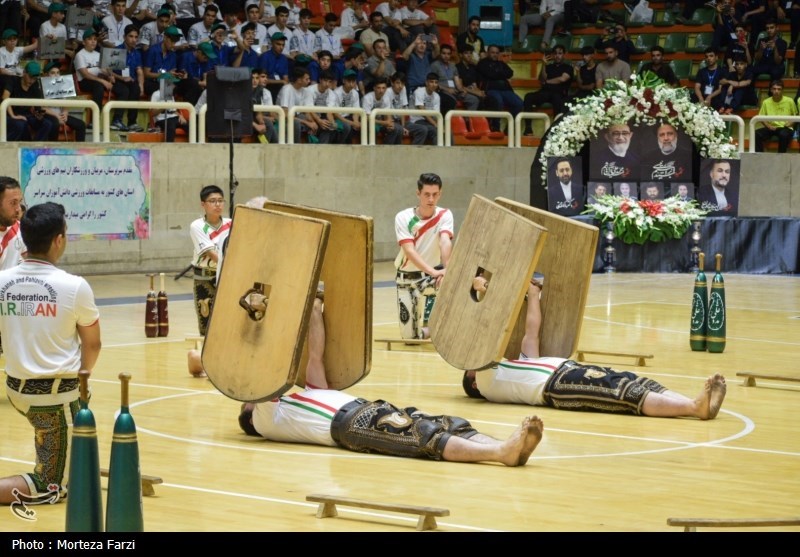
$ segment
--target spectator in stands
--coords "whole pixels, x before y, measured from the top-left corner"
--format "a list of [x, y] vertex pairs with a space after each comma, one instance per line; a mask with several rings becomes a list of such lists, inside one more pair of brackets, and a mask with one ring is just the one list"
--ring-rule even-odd
[[[426, 80], [433, 60], [439, 56], [440, 50], [437, 38], [432, 35], [427, 41], [420, 33], [413, 42], [407, 47], [403, 53], [403, 57], [407, 62], [407, 86], [409, 94], [413, 95], [416, 88], [425, 86]], [[428, 47], [430, 41], [431, 48]]]
[[138, 46], [145, 54], [149, 48], [158, 45], [163, 41], [164, 31], [169, 28], [172, 20], [173, 12], [166, 8], [162, 8], [158, 10], [156, 20], [145, 24], [140, 27], [139, 41]]
[[103, 18], [102, 23], [107, 30], [107, 34], [102, 44], [103, 47], [114, 48], [125, 41], [125, 30], [128, 25], [132, 25], [132, 21], [124, 15], [127, 5], [126, 0], [112, 0], [111, 8], [113, 13]]
[[713, 26], [714, 32], [711, 46], [718, 52], [725, 48], [732, 42], [737, 42], [737, 26], [741, 24], [736, 18], [733, 6], [730, 0], [719, 0], [715, 5], [715, 12]]
[[664, 50], [660, 45], [655, 45], [650, 49], [651, 61], [646, 63], [642, 67], [642, 73], [649, 71], [655, 74], [667, 84], [674, 87], [680, 87], [680, 82], [669, 64], [664, 61]]
[[[129, 24], [124, 31], [124, 43], [115, 46], [126, 50], [126, 68], [114, 71], [114, 82], [112, 91], [118, 101], [138, 101], [144, 90], [144, 74], [143, 74], [141, 53], [137, 47], [139, 32], [135, 24]], [[142, 127], [137, 124], [138, 109], [129, 109], [127, 115], [127, 125], [123, 124], [122, 119], [124, 110], [116, 109], [113, 114], [111, 127], [114, 129], [132, 131], [143, 131]]]
[[143, 68], [145, 83], [145, 94], [149, 97], [161, 87], [158, 81], [157, 81], [161, 73], [170, 73], [177, 78], [181, 77], [177, 73], [177, 56], [175, 50], [175, 45], [182, 37], [178, 27], [170, 26], [163, 32], [163, 39], [160, 43], [150, 47], [146, 52]]
[[387, 49], [387, 57], [389, 53], [388, 49], [390, 43], [388, 35], [383, 32], [384, 24], [384, 18], [382, 13], [378, 11], [373, 11], [369, 17], [370, 26], [362, 32], [359, 40], [363, 45], [368, 58], [375, 55], [373, 46], [375, 41], [380, 39], [383, 40]]
[[364, 8], [365, 4], [367, 4], [367, 0], [353, 0], [353, 6], [344, 8], [339, 16], [340, 23], [335, 32], [341, 37], [347, 39], [358, 39], [361, 32], [370, 26], [370, 22]]
[[260, 53], [254, 46], [260, 43], [256, 37], [256, 23], [250, 21], [242, 25], [239, 32], [233, 31], [230, 36], [236, 41], [236, 47], [229, 49], [227, 57], [232, 67], [246, 67], [252, 70], [258, 67]]
[[175, 86], [175, 92], [181, 96], [187, 103], [196, 104], [200, 96], [207, 86], [207, 76], [216, 66], [217, 57], [210, 42], [202, 42], [196, 50], [183, 53], [178, 64], [181, 79]]
[[[749, 25], [751, 41], [755, 41], [764, 28], [766, 17], [766, 8], [767, 0], [739, 0], [735, 6], [735, 16], [737, 21], [745, 25]], [[754, 49], [755, 43], [751, 42], [750, 47]]]
[[66, 16], [67, 6], [61, 3], [52, 3], [48, 8], [48, 12], [50, 16], [49, 20], [42, 23], [39, 32], [39, 41], [46, 39], [54, 41], [60, 38], [65, 40], [65, 55], [70, 59], [74, 58], [75, 50], [67, 46], [67, 29], [63, 22]]
[[431, 72], [436, 73], [439, 79], [439, 88], [438, 92], [440, 96], [442, 113], [445, 116], [451, 109], [456, 108], [458, 102], [461, 102], [465, 110], [477, 110], [479, 106], [480, 100], [477, 96], [468, 93], [464, 87], [457, 68], [456, 64], [452, 62], [453, 47], [447, 44], [440, 47], [440, 57], [431, 64]]
[[35, 51], [38, 47], [38, 42], [35, 38], [30, 45], [23, 47], [17, 46], [19, 38], [17, 30], [12, 29], [5, 29], [2, 34], [3, 46], [0, 50], [0, 77], [1, 75], [0, 85], [5, 85], [13, 81], [18, 81], [23, 72], [20, 62], [24, 55]]
[[[313, 101], [307, 91], [307, 88], [310, 84], [310, 78], [308, 69], [296, 65], [291, 74], [291, 81], [282, 87], [277, 97], [277, 104], [282, 107], [288, 116], [289, 109], [295, 106], [313, 106]], [[309, 141], [313, 143], [318, 143], [319, 139], [316, 135], [319, 130], [319, 126], [309, 114], [299, 113], [295, 117], [293, 123], [289, 121], [288, 125], [293, 125], [295, 142], [300, 142], [301, 135], [302, 131], [307, 131], [309, 137]]]
[[[0, 115], [7, 119], [7, 141], [46, 141], [52, 134], [53, 128], [59, 126], [54, 118], [48, 118], [45, 109], [41, 107], [9, 106], [6, 115]], [[20, 78], [8, 82], [2, 96], [2, 101], [10, 98], [25, 99], [41, 99], [43, 95], [40, 79], [41, 67], [36, 61], [31, 61], [26, 66]], [[31, 136], [31, 131], [35, 133]]]
[[316, 32], [315, 47], [315, 51], [318, 52], [324, 49], [330, 53], [334, 61], [339, 60], [343, 54], [343, 50], [340, 37], [334, 32], [338, 18], [335, 14], [329, 13], [325, 15], [323, 27]]
[[[319, 79], [318, 83], [309, 85], [306, 89], [310, 101], [313, 106], [320, 107], [337, 106], [331, 99], [333, 90], [336, 86], [336, 81], [335, 74], [330, 69], [322, 72]], [[318, 142], [322, 144], [339, 143], [336, 124], [333, 113], [328, 113], [308, 112], [307, 117], [316, 123], [318, 128], [316, 135]]]
[[270, 37], [271, 43], [271, 48], [260, 55], [257, 68], [266, 70], [268, 76], [267, 81], [267, 87], [276, 99], [283, 88], [289, 83], [290, 68], [289, 58], [283, 54], [286, 43], [286, 37], [281, 33], [275, 33]]
[[[164, 132], [165, 136], [165, 142], [174, 142], [179, 128], [188, 132], [188, 122], [184, 115], [178, 110], [173, 108], [168, 109], [150, 109], [150, 115], [156, 126]], [[153, 92], [150, 101], [153, 102], [175, 102], [174, 91], [175, 86], [180, 80], [180, 78], [170, 73], [163, 73], [158, 76], [159, 88]]]
[[[372, 91], [366, 94], [362, 100], [362, 107], [368, 119], [373, 109], [387, 109], [392, 108], [391, 103], [391, 99], [387, 94], [389, 87], [389, 79], [383, 78], [379, 78], [374, 82]], [[397, 123], [392, 115], [380, 115], [375, 118], [376, 128], [376, 134], [382, 132], [383, 136], [383, 144], [388, 145], [400, 144], [403, 136], [408, 134], [407, 130]]]
[[287, 25], [293, 32], [299, 24], [300, 16], [300, 12], [303, 8], [303, 3], [299, 0], [283, 0], [280, 5], [287, 8], [289, 11], [289, 15], [287, 21]]
[[[270, 113], [266, 113], [258, 111], [253, 111], [253, 133], [257, 136], [263, 136], [268, 143], [277, 144], [279, 140], [277, 132], [275, 128], [275, 116]], [[269, 90], [266, 86], [267, 74], [265, 70], [256, 68], [253, 72], [252, 76], [253, 82], [253, 95], [252, 99], [254, 105], [273, 106], [274, 104], [272, 96]]]
[[[328, 100], [329, 106], [359, 108], [360, 106], [360, 98], [357, 86], [357, 72], [351, 69], [344, 71], [343, 80], [343, 84], [332, 91]], [[351, 142], [353, 134], [360, 131], [362, 125], [359, 114], [355, 113], [334, 113], [334, 117], [338, 134], [337, 143], [347, 144]]]
[[[424, 145], [428, 143], [435, 146], [437, 142], [437, 120], [432, 116], [427, 116], [411, 115], [407, 127], [412, 139], [413, 145]], [[414, 108], [421, 110], [432, 110], [437, 112], [441, 112], [440, 102], [440, 98], [437, 92], [438, 86], [438, 76], [434, 73], [429, 73], [426, 78], [425, 86], [417, 88], [413, 94], [413, 100]]]
[[[129, 3], [124, 14], [132, 20], [134, 25], [139, 29], [147, 22], [155, 21], [157, 12], [161, 5], [160, 0], [135, 0]], [[205, 8], [204, 4], [201, 8]]]
[[607, 45], [613, 45], [617, 52], [617, 58], [625, 63], [630, 64], [631, 56], [639, 53], [634, 44], [627, 35], [627, 30], [623, 24], [618, 23], [609, 27], [605, 35], [597, 39], [595, 46], [596, 50], [604, 50]]
[[[58, 141], [60, 130], [64, 129], [66, 136], [66, 130], [65, 126], [73, 130], [75, 134], [75, 141], [80, 142], [85, 141], [86, 129], [86, 125], [83, 120], [70, 115], [66, 108], [54, 107], [45, 107], [46, 117], [51, 118], [53, 124], [49, 138], [49, 141]], [[52, 61], [45, 67], [44, 72], [49, 78], [57, 79], [61, 78], [60, 65], [58, 61]], [[64, 79], [73, 79], [70, 75]]]
[[469, 52], [472, 59], [472, 64], [477, 64], [478, 61], [486, 56], [486, 50], [484, 41], [479, 35], [480, 25], [481, 21], [480, 17], [474, 15], [469, 18], [467, 29], [462, 33], [457, 36], [457, 49], [462, 58]]
[[310, 62], [308, 66], [311, 82], [316, 83], [319, 81], [321, 72], [330, 69], [331, 71], [335, 71], [333, 65], [333, 56], [328, 50], [321, 50], [316, 55], [317, 59]]
[[[492, 101], [492, 106], [499, 110], [506, 110], [514, 117], [523, 110], [523, 101], [514, 91], [509, 80], [513, 77], [514, 73], [510, 66], [500, 59], [501, 48], [497, 45], [489, 45], [487, 52], [487, 56], [478, 62], [477, 69], [480, 79], [484, 84], [486, 94]], [[499, 123], [493, 118], [491, 124], [496, 132], [499, 128]]]
[[360, 92], [364, 93], [364, 71], [366, 64], [366, 58], [363, 49], [359, 43], [355, 43], [346, 51], [342, 59], [338, 63], [334, 63], [334, 70], [337, 75], [337, 85], [343, 85], [343, 75], [347, 70], [351, 70], [355, 72], [357, 76], [357, 85]]
[[[387, 101], [393, 109], [405, 110], [409, 108], [409, 102], [406, 87], [406, 76], [403, 72], [398, 72], [391, 77], [386, 94]], [[409, 135], [409, 131], [405, 124], [407, 117], [404, 115], [392, 116], [396, 126], [403, 130], [403, 136], [406, 137]]]
[[288, 18], [291, 10], [284, 6], [280, 6], [275, 9], [275, 23], [267, 29], [267, 34], [270, 39], [274, 34], [279, 33], [283, 34], [287, 45], [293, 37], [293, 31], [288, 26]]
[[[794, 116], [798, 115], [798, 107], [792, 99], [783, 95], [783, 81], [779, 79], [771, 82], [770, 87], [771, 97], [764, 99], [760, 108], [759, 115], [771, 116], [775, 115]], [[777, 136], [779, 153], [786, 153], [793, 134], [792, 122], [780, 121], [763, 122], [763, 127], [756, 130], [755, 134], [756, 142], [756, 152], [764, 152], [764, 142]]]
[[402, 9], [402, 24], [412, 37], [421, 34], [425, 34], [434, 36], [438, 39], [439, 35], [439, 31], [437, 26], [435, 20], [423, 11], [419, 9], [419, 0], [407, 0], [405, 8]]
[[[790, 20], [790, 44], [797, 45], [796, 44], [800, 39], [800, 0], [791, 0], [790, 8], [787, 11], [787, 15]], [[800, 58], [800, 57], [796, 56], [795, 57], [796, 64]], [[795, 71], [795, 77], [798, 77], [798, 73]], [[797, 50], [796, 45], [794, 49]]]
[[196, 23], [190, 27], [187, 35], [189, 45], [194, 48], [200, 43], [209, 40], [212, 26], [216, 23], [219, 13], [219, 7], [215, 4], [206, 4], [205, 11], [202, 20]]
[[602, 89], [605, 85], [606, 80], [611, 79], [615, 79], [626, 82], [630, 79], [631, 71], [630, 65], [626, 62], [618, 58], [618, 53], [616, 47], [613, 42], [605, 44], [604, 51], [607, 58], [597, 65], [595, 72], [596, 78], [596, 89]]
[[[565, 104], [569, 99], [569, 92], [574, 75], [573, 67], [564, 60], [565, 48], [561, 45], [556, 45], [551, 53], [546, 53], [538, 76], [541, 86], [540, 90], [526, 94], [524, 101], [524, 111], [529, 112], [545, 103], [551, 104], [555, 115], [563, 113], [565, 108]], [[527, 119], [524, 125], [524, 135], [532, 135], [531, 120]]]
[[23, 29], [23, 11], [27, 12], [24, 7], [25, 0], [7, 0], [0, 3], [0, 32], [7, 29], [13, 29], [19, 31]]
[[313, 12], [309, 9], [303, 8], [299, 13], [299, 23], [293, 30], [293, 35], [289, 44], [289, 58], [296, 59], [298, 55], [303, 55], [312, 58], [316, 55], [315, 48], [316, 36], [310, 29], [311, 20], [313, 16]]
[[250, 4], [246, 10], [246, 17], [247, 21], [235, 27], [234, 30], [240, 38], [244, 36], [243, 28], [248, 24], [252, 24], [252, 28], [254, 33], [254, 40], [253, 44], [262, 46], [262, 52], [268, 48], [269, 42], [269, 35], [267, 27], [260, 23], [261, 15], [261, 10], [259, 4]]
[[[81, 92], [89, 94], [98, 107], [102, 109], [105, 91], [111, 91], [114, 85], [114, 78], [111, 71], [100, 67], [100, 52], [96, 49], [98, 41], [97, 33], [93, 28], [89, 28], [84, 31], [83, 38], [84, 48], [77, 53], [74, 63], [78, 79], [78, 85]], [[117, 129], [112, 122], [112, 129]]]
[[[390, 55], [387, 40], [380, 38], [375, 40], [371, 48], [374, 54], [367, 59], [364, 74], [364, 85], [366, 91], [371, 91], [374, 83], [380, 79], [384, 79], [388, 80], [396, 71], [395, 67]], [[362, 39], [367, 32], [366, 30], [362, 35]]]
[[752, 63], [752, 54], [749, 46], [747, 33], [743, 25], [737, 24], [735, 29], [736, 39], [729, 42], [725, 55], [725, 64], [731, 72], [734, 68], [734, 61], [738, 59], [744, 59], [749, 67]]
[[728, 73], [727, 77], [720, 82], [725, 98], [720, 114], [731, 114], [739, 109], [740, 105], [758, 105], [758, 100], [754, 85], [755, 78], [753, 68], [747, 65], [746, 60], [740, 59], [734, 62], [734, 70]]
[[463, 87], [467, 94], [476, 97], [479, 103], [478, 108], [488, 109], [488, 98], [479, 83], [479, 75], [477, 69], [477, 63], [480, 58], [475, 52], [473, 45], [465, 43], [459, 46], [460, 62], [456, 65]]
[[[224, 0], [220, 2], [220, 12], [222, 16], [222, 24], [224, 24], [226, 29], [235, 29], [241, 22], [238, 17], [241, 7], [240, 0]], [[272, 7], [268, 1], [263, 4], [259, 4], [263, 10], [267, 10], [267, 6]], [[268, 37], [270, 34], [268, 29], [268, 31]]]
[[582, 60], [577, 64], [575, 76], [578, 90], [574, 95], [575, 99], [583, 98], [592, 95], [596, 87], [596, 70], [597, 66], [595, 58], [595, 51], [593, 47], [589, 46], [583, 46], [580, 53]]
[[779, 36], [777, 24], [776, 20], [768, 20], [766, 23], [766, 36], [758, 39], [757, 38], [753, 64], [754, 74], [757, 79], [760, 74], [767, 74], [771, 80], [780, 79], [784, 74], [785, 70], [784, 63], [787, 47], [787, 43]]
[[564, 20], [564, 0], [542, 0], [540, 4], [538, 13], [527, 13], [519, 17], [518, 38], [519, 42], [523, 43], [528, 35], [530, 27], [544, 27], [544, 33], [541, 45], [541, 50], [548, 50], [552, 36], [555, 32], [556, 26]]
[[384, 23], [383, 31], [389, 39], [389, 44], [391, 52], [402, 52], [413, 38], [412, 34], [402, 26], [402, 4], [400, 0], [391, 0], [378, 4], [373, 11], [373, 13], [377, 12], [382, 14]]
[[236, 45], [235, 39], [231, 39], [231, 29], [224, 23], [218, 22], [212, 26], [211, 32], [208, 41], [217, 57], [215, 64], [225, 66], [229, 65], [229, 56], [232, 55]]
[[694, 94], [694, 99], [698, 102], [714, 109], [718, 110], [722, 107], [724, 99], [720, 82], [726, 75], [725, 70], [719, 66], [716, 52], [710, 47], [705, 50], [705, 65], [699, 69], [695, 77]]

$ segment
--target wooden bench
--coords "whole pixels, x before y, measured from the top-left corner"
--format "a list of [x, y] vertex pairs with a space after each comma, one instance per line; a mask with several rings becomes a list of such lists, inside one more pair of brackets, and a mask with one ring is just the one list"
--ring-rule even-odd
[[736, 376], [744, 377], [744, 386], [756, 386], [756, 379], [760, 379], [777, 381], [800, 382], [800, 377], [794, 376], [789, 376], [766, 374], [754, 372], [737, 372]]
[[636, 363], [634, 365], [644, 367], [646, 364], [645, 359], [651, 359], [655, 356], [651, 354], [625, 353], [578, 349], [577, 351], [576, 360], [580, 362], [586, 361], [586, 354], [601, 356], [606, 356], [634, 358]]
[[449, 516], [451, 512], [447, 509], [421, 506], [373, 502], [331, 495], [313, 494], [306, 497], [307, 501], [320, 503], [316, 516], [317, 518], [338, 517], [336, 505], [363, 508], [384, 511], [419, 515], [416, 531], [432, 530], [437, 528], [435, 517]]
[[667, 525], [672, 526], [684, 527], [684, 532], [696, 532], [696, 527], [707, 527], [718, 528], [725, 527], [742, 528], [763, 527], [786, 526], [800, 526], [800, 518], [782, 518], [760, 519], [747, 518], [737, 519], [688, 518], [667, 518]]
[[[142, 492], [142, 496], [151, 496], [155, 495], [155, 492], [153, 486], [157, 484], [163, 484], [163, 479], [159, 477], [141, 474]], [[101, 477], [109, 478], [109, 470], [101, 467], [100, 472]]]
[[386, 338], [382, 339], [375, 339], [375, 342], [386, 343], [386, 350], [391, 351], [392, 344], [401, 343], [408, 345], [426, 345], [431, 344], [431, 339], [407, 339], [395, 338], [389, 339]]

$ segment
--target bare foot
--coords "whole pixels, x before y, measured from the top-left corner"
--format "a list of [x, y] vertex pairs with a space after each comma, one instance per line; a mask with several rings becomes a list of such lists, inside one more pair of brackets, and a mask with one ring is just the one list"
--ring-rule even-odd
[[499, 448], [499, 454], [498, 461], [508, 466], [512, 467], [519, 466], [522, 453], [525, 448], [525, 444], [527, 435], [528, 428], [530, 425], [530, 418], [526, 417], [521, 424], [512, 434]]
[[723, 376], [719, 374], [715, 374], [706, 380], [703, 390], [694, 401], [697, 407], [697, 412], [696, 416], [702, 420], [712, 419], [716, 417], [720, 409], [725, 396], [727, 387]]
[[191, 375], [198, 378], [207, 377], [203, 367], [201, 359], [201, 354], [199, 350], [194, 349], [188, 351], [187, 356], [188, 370]]
[[522, 450], [519, 456], [518, 463], [521, 466], [526, 464], [531, 455], [542, 439], [544, 426], [542, 420], [537, 416], [533, 416], [529, 418], [529, 422], [526, 431], [525, 439]]

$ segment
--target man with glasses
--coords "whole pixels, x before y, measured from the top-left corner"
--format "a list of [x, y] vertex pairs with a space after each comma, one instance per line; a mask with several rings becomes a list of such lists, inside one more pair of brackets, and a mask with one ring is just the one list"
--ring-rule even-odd
[[200, 193], [201, 206], [204, 211], [204, 216], [191, 223], [190, 234], [194, 247], [192, 262], [194, 273], [194, 285], [193, 289], [195, 308], [198, 319], [199, 334], [205, 336], [207, 327], [216, 292], [216, 270], [222, 243], [231, 225], [231, 219], [223, 217], [224, 206], [225, 202], [222, 189], [215, 185], [208, 185], [203, 188]]

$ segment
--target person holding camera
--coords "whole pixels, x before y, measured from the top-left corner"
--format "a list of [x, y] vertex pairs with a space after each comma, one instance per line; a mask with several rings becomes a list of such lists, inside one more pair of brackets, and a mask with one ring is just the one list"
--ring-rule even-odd
[[617, 58], [622, 61], [630, 64], [631, 56], [638, 53], [634, 44], [627, 35], [627, 31], [624, 25], [618, 23], [607, 28], [605, 35], [598, 38], [595, 44], [595, 50], [603, 51], [609, 45], [613, 46], [617, 53]]
[[[767, 0], [739, 0], [735, 5], [734, 10], [735, 16], [738, 21], [745, 25], [749, 25], [751, 38], [758, 37], [762, 30], [764, 30], [767, 7]], [[755, 49], [755, 44], [751, 43], [751, 48]]]
[[748, 36], [743, 25], [739, 23], [735, 28], [736, 41], [731, 40], [728, 45], [725, 55], [725, 62], [730, 72], [734, 70], [734, 62], [741, 59], [745, 61], [748, 66], [752, 66], [753, 57], [748, 41]]
[[777, 22], [769, 19], [766, 23], [766, 31], [764, 36], [758, 38], [754, 56], [754, 74], [757, 78], [760, 74], [767, 74], [772, 81], [783, 77], [785, 71], [784, 62], [788, 45], [778, 34]]
[[738, 37], [736, 29], [739, 22], [735, 16], [732, 4], [730, 0], [719, 0], [715, 5], [715, 14], [713, 23], [714, 31], [712, 42], [712, 47], [719, 51], [725, 48], [730, 44], [738, 41]]

